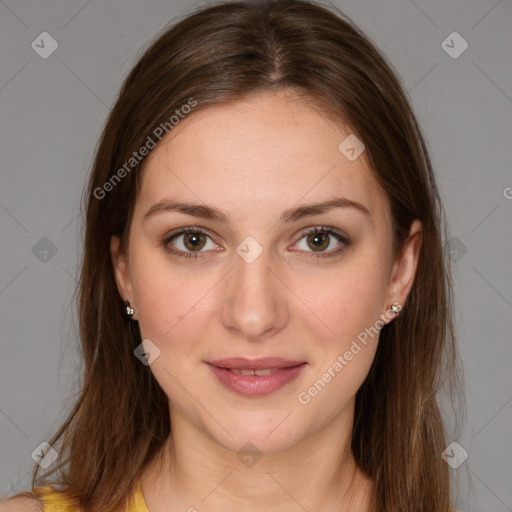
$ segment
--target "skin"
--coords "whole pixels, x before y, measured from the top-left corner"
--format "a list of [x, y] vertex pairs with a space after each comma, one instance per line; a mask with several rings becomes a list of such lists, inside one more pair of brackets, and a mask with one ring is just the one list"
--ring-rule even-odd
[[[301, 511], [367, 510], [371, 481], [356, 467], [350, 448], [356, 393], [368, 373], [377, 345], [377, 335], [369, 341], [307, 404], [299, 403], [298, 394], [308, 390], [349, 347], [359, 334], [382, 318], [390, 322], [389, 306], [394, 302], [405, 303], [413, 282], [421, 241], [421, 223], [412, 222], [409, 241], [400, 256], [393, 260], [391, 219], [388, 199], [370, 173], [364, 154], [350, 162], [337, 147], [351, 132], [343, 124], [327, 121], [314, 106], [287, 90], [196, 111], [184, 119], [154, 151], [146, 166], [129, 233], [128, 255], [123, 252], [118, 236], [111, 239], [111, 251], [119, 293], [131, 302], [144, 339], [149, 339], [161, 352], [149, 367], [169, 398], [172, 435], [157, 466], [155, 461], [141, 477], [144, 496], [151, 512], [186, 511]], [[298, 378], [276, 392], [262, 397], [243, 397], [222, 386], [204, 361], [235, 356], [250, 358], [276, 356], [308, 362]], [[172, 231], [189, 226], [202, 228], [208, 232], [200, 257], [195, 260], [170, 255], [161, 242]], [[277, 222], [283, 210], [309, 203], [326, 200], [339, 195], [361, 203], [371, 212], [368, 216], [353, 208], [337, 208], [283, 225]], [[174, 210], [144, 218], [145, 213], [158, 201], [172, 197], [176, 200], [213, 205], [230, 217], [230, 224], [195, 217]], [[337, 256], [316, 259], [315, 244], [303, 234], [309, 227], [334, 227], [353, 241]], [[236, 247], [250, 235], [264, 250], [251, 264], [237, 254]], [[251, 468], [243, 464], [236, 453], [249, 441], [262, 456]], [[193, 252], [189, 234], [175, 238], [167, 245], [184, 252]], [[324, 254], [344, 245], [331, 234], [325, 239]]]

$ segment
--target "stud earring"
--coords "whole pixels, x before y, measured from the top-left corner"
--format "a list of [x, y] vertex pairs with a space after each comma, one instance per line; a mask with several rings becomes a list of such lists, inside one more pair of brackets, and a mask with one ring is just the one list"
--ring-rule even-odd
[[124, 299], [125, 308], [125, 312], [128, 317], [131, 318], [133, 317], [134, 313], [134, 309], [131, 305], [130, 301], [129, 301], [126, 299]]
[[398, 317], [402, 309], [401, 303], [395, 302], [390, 307], [392, 313], [395, 318]]

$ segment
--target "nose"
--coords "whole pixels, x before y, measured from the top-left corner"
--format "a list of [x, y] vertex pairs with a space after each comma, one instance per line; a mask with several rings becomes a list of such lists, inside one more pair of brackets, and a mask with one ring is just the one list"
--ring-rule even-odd
[[284, 328], [288, 321], [288, 306], [286, 294], [287, 289], [276, 275], [276, 271], [272, 266], [266, 251], [264, 250], [255, 261], [249, 262], [236, 253], [233, 256], [234, 269], [226, 276], [227, 280], [224, 300], [221, 310], [221, 321], [225, 328], [236, 333], [241, 337], [249, 341], [258, 341], [277, 333]]

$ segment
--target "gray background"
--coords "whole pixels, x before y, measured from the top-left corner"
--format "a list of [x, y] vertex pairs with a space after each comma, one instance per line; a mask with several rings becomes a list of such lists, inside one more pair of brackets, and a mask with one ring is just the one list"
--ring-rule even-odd
[[[150, 0], [121, 2], [0, 0], [1, 73], [0, 82], [1, 119], [0, 264], [0, 309], [2, 330], [0, 368], [0, 498], [29, 487], [33, 451], [54, 432], [77, 396], [79, 364], [73, 296], [81, 243], [80, 197], [103, 124], [123, 79], [145, 46], [165, 25], [205, 2]], [[353, 19], [385, 53], [406, 85], [428, 142], [448, 216], [457, 300], [456, 321], [462, 358], [465, 369], [468, 414], [457, 441], [470, 454], [467, 460], [451, 472], [459, 487], [457, 509], [467, 511], [512, 511], [512, 381], [510, 367], [512, 360], [512, 228], [512, 4], [506, 0], [338, 0], [334, 4]], [[45, 30], [59, 43], [56, 51], [44, 60], [30, 45]], [[456, 30], [470, 46], [455, 59], [443, 49], [447, 45], [460, 52], [461, 40], [442, 42]]]

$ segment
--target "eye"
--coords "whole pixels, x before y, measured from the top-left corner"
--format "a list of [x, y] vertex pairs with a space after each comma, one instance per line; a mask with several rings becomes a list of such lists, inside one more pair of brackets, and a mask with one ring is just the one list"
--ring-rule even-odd
[[[308, 256], [317, 257], [331, 257], [339, 254], [351, 245], [351, 241], [345, 236], [339, 233], [332, 228], [324, 227], [315, 227], [305, 232], [295, 247], [306, 252], [313, 253]], [[337, 249], [332, 247], [338, 245]], [[327, 251], [328, 247], [332, 250]]]
[[[162, 242], [162, 244], [167, 251], [178, 256], [188, 258], [195, 258], [200, 255], [195, 253], [201, 253], [203, 248], [210, 249], [214, 249], [218, 247], [211, 239], [207, 232], [200, 228], [194, 227], [187, 227], [166, 236]], [[208, 239], [211, 243], [211, 247], [207, 247]], [[171, 243], [174, 239], [177, 242]]]
[[[298, 250], [308, 253], [308, 257], [320, 258], [325, 257], [333, 257], [339, 254], [351, 245], [350, 239], [334, 230], [336, 228], [322, 227], [315, 227], [303, 233], [299, 241], [291, 250]], [[187, 259], [201, 257], [209, 249], [218, 249], [219, 247], [211, 238], [207, 232], [201, 228], [195, 227], [187, 227], [171, 233], [162, 240], [162, 245], [166, 251], [176, 256]], [[212, 244], [208, 248], [208, 241]], [[303, 239], [305, 245], [301, 246]], [[333, 245], [338, 247], [332, 248]]]

